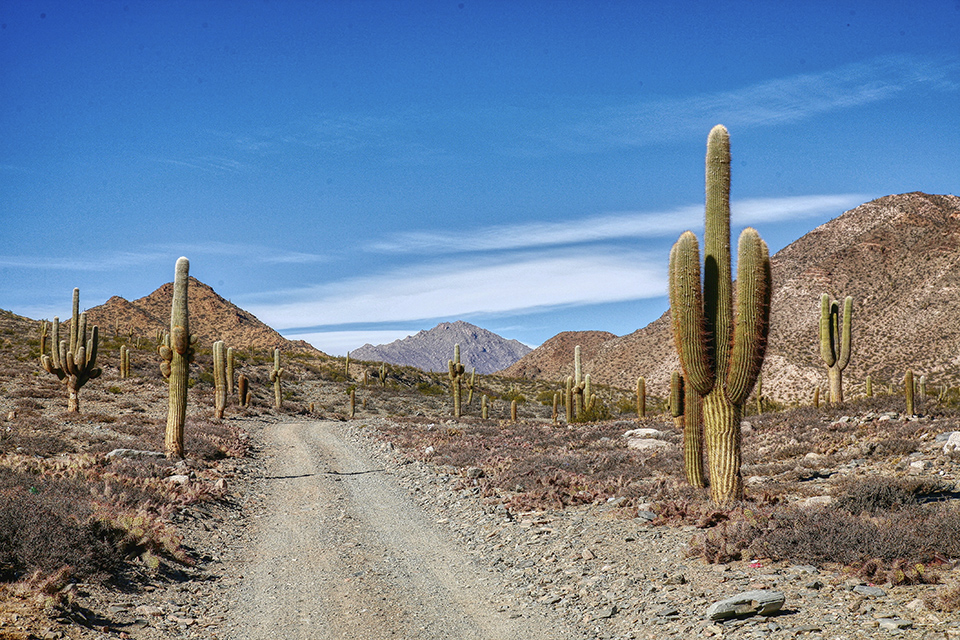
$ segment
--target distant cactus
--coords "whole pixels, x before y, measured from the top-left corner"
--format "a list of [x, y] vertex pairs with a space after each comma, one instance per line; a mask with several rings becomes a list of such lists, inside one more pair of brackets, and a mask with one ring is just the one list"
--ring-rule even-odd
[[915, 415], [915, 408], [914, 397], [915, 391], [913, 371], [908, 369], [906, 372], [904, 380], [904, 386], [906, 409], [906, 413], [909, 415]]
[[349, 350], [346, 354], [345, 359], [345, 363], [344, 372], [345, 374], [349, 379], [350, 375], [350, 355]]
[[382, 387], [385, 387], [387, 376], [386, 367], [385, 363], [381, 363], [378, 372], [378, 378]]
[[510, 408], [511, 420], [513, 422], [518, 422], [517, 413], [517, 402], [515, 399], [511, 401], [511, 410]]
[[130, 352], [129, 348], [125, 345], [121, 345], [120, 350], [119, 375], [121, 379], [128, 379], [130, 376], [130, 362], [129, 358]]
[[868, 397], [873, 397], [873, 393], [872, 380], [871, 376], [868, 374], [865, 380], [865, 395]]
[[189, 333], [188, 292], [189, 260], [185, 257], [181, 257], [176, 261], [173, 295], [171, 310], [171, 322], [169, 334], [164, 334], [164, 342], [158, 349], [162, 359], [160, 366], [161, 372], [168, 381], [169, 396], [167, 424], [165, 438], [165, 450], [168, 458], [182, 458], [184, 453], [184, 428], [186, 412], [189, 365], [193, 360], [196, 338]]
[[818, 409], [820, 405], [820, 387], [818, 386], [814, 388], [813, 399], [813, 406]]
[[235, 362], [234, 347], [228, 347], [226, 353], [226, 376], [227, 392], [230, 396], [234, 394], [235, 366]]
[[921, 399], [925, 398], [927, 394], [926, 385], [926, 375], [921, 375], [918, 382], [918, 391]]
[[215, 388], [214, 418], [222, 419], [225, 411], [227, 394], [227, 373], [225, 343], [221, 340], [213, 342], [213, 373]]
[[554, 424], [557, 424], [558, 420], [559, 410], [558, 412], [560, 395], [558, 392], [554, 392], [553, 396], [552, 409], [552, 419]]
[[730, 160], [729, 137], [725, 128], [718, 124], [709, 134], [706, 164], [706, 206], [704, 278], [702, 285], [699, 249], [696, 236], [688, 231], [681, 235], [670, 254], [670, 300], [674, 339], [683, 369], [687, 395], [697, 394], [702, 398], [712, 498], [717, 504], [728, 504], [744, 497], [741, 471], [741, 421], [743, 404], [753, 387], [763, 362], [768, 333], [771, 290], [770, 264], [767, 246], [754, 229], [745, 229], [740, 236], [736, 288], [737, 310], [734, 314], [730, 248]]
[[351, 388], [349, 393], [350, 401], [350, 417], [354, 418], [356, 414], [356, 392], [355, 388]]
[[583, 410], [584, 390], [585, 384], [582, 376], [581, 357], [581, 347], [576, 344], [574, 352], [574, 370], [575, 370], [573, 382], [574, 403], [573, 412], [574, 417], [578, 416]]
[[481, 398], [481, 418], [485, 420], [489, 418], [488, 400], [488, 396], [484, 393]]
[[820, 338], [820, 347], [821, 357], [828, 368], [829, 390], [829, 403], [843, 403], [842, 373], [849, 363], [851, 352], [852, 297], [848, 296], [844, 299], [842, 324], [841, 326], [839, 302], [835, 301], [831, 302], [829, 294], [822, 294], [821, 299]]
[[46, 372], [53, 374], [66, 385], [68, 393], [68, 412], [79, 413], [79, 390], [90, 380], [95, 379], [101, 375], [102, 370], [96, 366], [99, 342], [99, 333], [97, 325], [92, 328], [90, 340], [86, 338], [86, 313], [79, 313], [79, 288], [74, 288], [73, 294], [72, 312], [69, 343], [65, 340], [61, 341], [59, 335], [59, 318], [55, 316], [52, 326], [51, 355], [42, 354], [41, 363]]
[[591, 374], [585, 374], [583, 382], [583, 399], [582, 404], [584, 413], [592, 408], [595, 397], [592, 391]]
[[43, 355], [47, 352], [48, 328], [49, 326], [47, 320], [41, 320], [40, 327], [40, 345], [41, 363]]
[[454, 417], [457, 418], [461, 417], [461, 383], [464, 376], [465, 369], [460, 360], [460, 348], [459, 344], [454, 344], [454, 356], [453, 360], [448, 360], [448, 373], [451, 383], [453, 395], [454, 409]]
[[471, 407], [473, 398], [476, 385], [476, 368], [473, 366], [472, 370], [468, 385], [468, 394], [467, 405]]
[[275, 408], [279, 410], [282, 408], [282, 385], [281, 381], [284, 369], [280, 367], [280, 348], [274, 348], [274, 367], [270, 374], [270, 381], [274, 384], [275, 402]]
[[242, 373], [240, 373], [237, 380], [238, 402], [239, 406], [246, 408], [250, 403], [250, 395], [248, 381], [247, 377]]
[[573, 379], [572, 375], [566, 378], [565, 406], [566, 416], [566, 421], [568, 424], [572, 422], [574, 417], [574, 402]]
[[645, 377], [637, 377], [636, 390], [637, 416], [642, 419], [646, 417], [646, 392]]

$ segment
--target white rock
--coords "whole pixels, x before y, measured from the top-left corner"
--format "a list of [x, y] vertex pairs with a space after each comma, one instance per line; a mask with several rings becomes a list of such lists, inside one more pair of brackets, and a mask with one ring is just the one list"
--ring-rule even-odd
[[187, 475], [178, 474], [176, 475], [167, 476], [166, 481], [172, 484], [183, 485], [187, 485], [190, 481], [190, 477]]
[[627, 448], [643, 451], [654, 451], [672, 448], [672, 444], [662, 440], [650, 438], [630, 438], [627, 442]]
[[729, 618], [751, 613], [762, 615], [770, 615], [781, 609], [785, 601], [785, 596], [782, 592], [767, 590], [756, 590], [741, 593], [737, 595], [715, 603], [710, 606], [707, 612], [707, 617], [713, 621]]
[[798, 504], [801, 508], [813, 508], [832, 504], [834, 500], [832, 496], [826, 495], [821, 496], [815, 496], [801, 500]]
[[665, 435], [662, 431], [652, 428], [639, 428], [625, 432], [622, 436], [628, 439], [636, 438], [645, 439], [651, 438], [652, 439], [663, 439]]
[[956, 431], [951, 433], [944, 445], [943, 450], [944, 454], [949, 454], [956, 451], [960, 451], [960, 432]]
[[124, 448], [119, 448], [111, 451], [106, 455], [106, 459], [119, 458], [164, 458], [165, 454], [161, 452], [139, 450]]

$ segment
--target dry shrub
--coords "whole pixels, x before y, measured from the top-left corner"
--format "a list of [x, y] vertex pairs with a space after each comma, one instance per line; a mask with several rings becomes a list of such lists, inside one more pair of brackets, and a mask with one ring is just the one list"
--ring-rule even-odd
[[925, 598], [924, 602], [930, 608], [937, 611], [948, 612], [955, 612], [960, 611], [960, 579], [956, 579], [940, 586], [935, 593]]
[[856, 568], [866, 579], [882, 577], [895, 583], [936, 581], [936, 574], [929, 569], [952, 557], [960, 557], [960, 537], [955, 535], [960, 528], [960, 507], [954, 504], [940, 503], [932, 505], [907, 505], [888, 513], [861, 513], [856, 515], [845, 509], [828, 508], [806, 509], [795, 506], [777, 506], [752, 510], [740, 508], [726, 521], [696, 537], [691, 545], [691, 553], [714, 563], [750, 557], [817, 565], [838, 564]]

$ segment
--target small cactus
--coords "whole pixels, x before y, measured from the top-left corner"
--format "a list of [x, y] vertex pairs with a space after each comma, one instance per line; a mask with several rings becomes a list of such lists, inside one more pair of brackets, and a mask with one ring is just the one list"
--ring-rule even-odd
[[120, 350], [119, 375], [120, 379], [128, 379], [130, 376], [130, 363], [129, 359], [130, 351], [126, 345], [121, 345]]
[[914, 399], [915, 391], [913, 371], [908, 369], [906, 372], [904, 380], [904, 386], [906, 409], [906, 413], [909, 415], [915, 415], [915, 406]]
[[270, 374], [270, 381], [274, 384], [275, 404], [275, 408], [279, 410], [282, 408], [282, 385], [281, 381], [284, 369], [280, 367], [280, 348], [274, 348], [274, 367]]
[[382, 387], [385, 387], [386, 382], [387, 378], [386, 364], [381, 362], [378, 372], [378, 378]]
[[553, 396], [552, 409], [552, 416], [553, 424], [558, 424], [558, 414], [559, 416], [558, 408], [560, 395], [558, 392], [554, 392]]
[[485, 420], [489, 418], [488, 397], [486, 394], [483, 394], [481, 398], [481, 418]]
[[92, 328], [90, 340], [86, 338], [86, 313], [79, 313], [79, 288], [74, 288], [73, 293], [73, 301], [69, 343], [65, 340], [61, 341], [59, 335], [59, 318], [55, 316], [52, 326], [52, 334], [51, 355], [41, 355], [41, 364], [47, 372], [53, 374], [66, 385], [68, 392], [68, 412], [79, 413], [79, 391], [90, 379], [95, 379], [101, 375], [102, 369], [96, 367], [99, 342], [99, 333], [97, 325]]
[[842, 373], [849, 363], [851, 352], [852, 297], [848, 296], [844, 299], [842, 325], [840, 318], [840, 309], [838, 301], [830, 302], [830, 296], [825, 293], [821, 297], [820, 338], [820, 347], [821, 357], [828, 368], [829, 390], [829, 403], [843, 403]]
[[868, 397], [873, 397], [872, 377], [868, 374], [865, 380], [865, 395]]
[[49, 323], [45, 320], [41, 320], [40, 327], [40, 345], [41, 363], [42, 361], [42, 356], [47, 352], [48, 331]]
[[572, 375], [566, 378], [566, 393], [565, 398], [566, 421], [569, 425], [573, 420], [574, 414], [574, 402], [573, 379]]
[[464, 376], [465, 369], [460, 360], [460, 348], [459, 344], [454, 344], [454, 356], [453, 360], [448, 360], [448, 374], [451, 382], [454, 406], [454, 417], [457, 418], [461, 417], [461, 383]]
[[356, 392], [355, 388], [351, 388], [349, 393], [350, 401], [350, 417], [354, 418], [356, 414]]
[[250, 405], [250, 396], [248, 380], [244, 373], [240, 373], [237, 381], [238, 393], [238, 405], [245, 408]]
[[513, 422], [518, 422], [517, 413], [517, 402], [515, 399], [511, 401], [511, 410], [510, 408], [511, 420]]
[[227, 374], [225, 344], [221, 339], [213, 343], [213, 373], [215, 388], [214, 417], [217, 419], [222, 419], [225, 411], [227, 394]]
[[638, 377], [636, 387], [637, 416], [641, 419], [646, 417], [646, 394], [645, 377]]
[[230, 396], [234, 394], [235, 366], [235, 362], [234, 347], [228, 347], [226, 353], [226, 378], [227, 392]]
[[473, 367], [467, 388], [468, 388], [468, 394], [467, 405], [471, 407], [476, 385], [476, 369], [477, 368]]
[[573, 415], [578, 416], [583, 410], [584, 391], [585, 383], [582, 376], [581, 357], [581, 347], [576, 344], [574, 352], [574, 375], [573, 384], [574, 402]]

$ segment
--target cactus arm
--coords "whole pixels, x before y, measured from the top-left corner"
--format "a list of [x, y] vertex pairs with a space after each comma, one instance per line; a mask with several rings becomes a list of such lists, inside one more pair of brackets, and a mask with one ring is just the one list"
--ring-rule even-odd
[[700, 276], [699, 249], [696, 236], [688, 231], [681, 235], [670, 254], [669, 287], [671, 314], [675, 344], [685, 373], [687, 383], [701, 395], [708, 393], [714, 386], [713, 370], [709, 359]]
[[[703, 291], [704, 325], [708, 336], [713, 337], [709, 344], [717, 373], [727, 371], [733, 333], [733, 315], [730, 234], [730, 211], [729, 198], [731, 178], [731, 159], [729, 134], [725, 127], [718, 125], [711, 130], [708, 138], [706, 160], [706, 218], [705, 223]], [[699, 390], [699, 384], [693, 380], [689, 381]]]
[[69, 350], [75, 353], [77, 346], [77, 342], [79, 323], [79, 288], [74, 288], [72, 302], [72, 310], [70, 332]]
[[828, 367], [832, 367], [836, 362], [836, 351], [834, 341], [835, 334], [833, 327], [832, 305], [828, 294], [824, 293], [821, 297], [820, 338], [820, 345], [821, 357]]
[[727, 395], [732, 403], [741, 404], [745, 401], [755, 384], [764, 359], [768, 333], [771, 295], [771, 271], [767, 246], [755, 229], [747, 228], [740, 235], [738, 247], [737, 310], [734, 332], [734, 338], [727, 381]]

